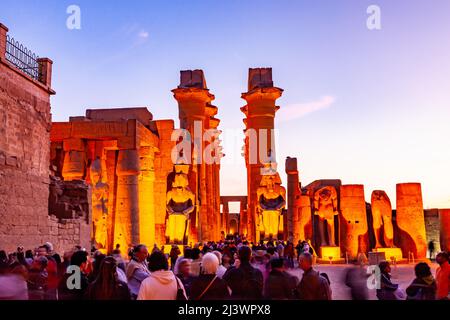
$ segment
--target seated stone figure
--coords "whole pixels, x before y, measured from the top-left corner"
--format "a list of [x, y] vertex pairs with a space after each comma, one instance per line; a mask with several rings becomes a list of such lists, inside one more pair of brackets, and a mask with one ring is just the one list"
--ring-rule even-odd
[[282, 212], [286, 204], [285, 197], [286, 199], [286, 192], [285, 188], [281, 186], [281, 180], [278, 173], [275, 174], [263, 175], [260, 185], [257, 191], [259, 219], [261, 236], [261, 239], [268, 238], [278, 238], [279, 233], [283, 232], [283, 219]]
[[[375, 247], [376, 249], [384, 247], [390, 248], [394, 248], [393, 234], [392, 213], [392, 209], [390, 200], [388, 196], [385, 191], [375, 190], [372, 194], [371, 200], [372, 210], [373, 226], [375, 238]], [[381, 240], [382, 236], [384, 241], [384, 246]]]
[[[337, 193], [335, 188], [331, 186], [327, 186], [316, 191], [314, 195], [314, 213], [319, 219], [319, 230], [321, 242], [321, 246], [336, 246], [335, 237], [334, 216], [339, 214], [338, 213]], [[325, 223], [326, 221], [327, 228], [328, 242], [325, 234]]]
[[175, 165], [175, 177], [172, 185], [172, 189], [167, 193], [166, 202], [167, 215], [166, 228], [166, 239], [167, 243], [178, 244], [187, 244], [188, 232], [189, 229], [190, 215], [195, 209], [195, 196], [189, 187], [188, 175], [189, 165]]

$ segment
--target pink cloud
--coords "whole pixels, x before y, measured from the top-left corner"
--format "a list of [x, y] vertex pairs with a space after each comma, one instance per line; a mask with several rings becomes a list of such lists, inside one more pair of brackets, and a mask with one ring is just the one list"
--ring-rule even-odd
[[285, 122], [304, 117], [312, 113], [329, 108], [336, 102], [336, 98], [332, 96], [323, 96], [318, 100], [305, 103], [294, 104], [285, 106], [280, 109], [278, 113], [276, 118], [281, 122]]

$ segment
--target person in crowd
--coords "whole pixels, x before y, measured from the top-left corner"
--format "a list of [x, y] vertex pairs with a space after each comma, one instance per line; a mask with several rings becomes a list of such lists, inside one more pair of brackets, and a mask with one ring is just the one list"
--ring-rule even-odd
[[202, 260], [201, 255], [201, 250], [197, 247], [196, 247], [192, 249], [191, 254], [192, 260], [193, 260], [191, 264], [191, 271], [192, 275], [196, 277], [200, 275], [201, 263]]
[[442, 300], [444, 299], [447, 300], [449, 299], [450, 287], [450, 273], [449, 254], [446, 252], [441, 252], [436, 255], [436, 261], [439, 265], [436, 271], [437, 292], [436, 297], [437, 299]]
[[28, 273], [26, 267], [18, 263], [8, 266], [6, 262], [0, 261], [0, 300], [28, 300], [29, 298], [27, 282]]
[[369, 300], [369, 293], [367, 283], [368, 276], [366, 270], [361, 267], [350, 267], [345, 271], [343, 281], [351, 290], [351, 296], [352, 300]]
[[299, 262], [299, 266], [303, 271], [303, 275], [301, 280], [296, 289], [297, 293], [296, 292], [297, 297], [301, 300], [332, 300], [330, 286], [328, 280], [322, 276], [317, 271], [313, 269], [313, 256], [308, 252], [304, 252], [300, 255]]
[[288, 241], [285, 248], [284, 249], [284, 256], [287, 262], [287, 264], [288, 268], [293, 269], [294, 267], [294, 258], [295, 254], [294, 250], [294, 246], [292, 242]]
[[94, 281], [97, 277], [100, 271], [100, 267], [102, 262], [106, 257], [107, 256], [103, 254], [99, 251], [96, 251], [94, 254], [93, 267], [92, 271], [89, 275], [89, 282], [90, 282]]
[[112, 257], [105, 257], [101, 262], [97, 275], [95, 279], [89, 286], [87, 290], [86, 298], [89, 300], [130, 300], [131, 298], [130, 292], [127, 284], [119, 280], [117, 272], [118, 268], [117, 261]]
[[430, 240], [428, 244], [429, 258], [431, 260], [432, 260], [435, 250], [435, 245], [433, 240]]
[[219, 261], [219, 264], [217, 272], [217, 276], [222, 279], [223, 277], [223, 276], [227, 270], [227, 269], [223, 264], [222, 258], [222, 254], [218, 251], [217, 250], [212, 252], [214, 254], [215, 254]]
[[229, 290], [225, 281], [218, 276], [217, 273], [219, 266], [219, 260], [215, 254], [211, 253], [206, 253], [202, 259], [202, 267], [201, 274], [192, 282], [192, 286], [190, 292], [190, 300], [221, 300], [228, 299], [230, 295]]
[[431, 270], [428, 264], [424, 262], [419, 262], [415, 267], [415, 275], [416, 277], [411, 284], [407, 287], [406, 292], [407, 296], [407, 300], [436, 300], [436, 291], [437, 289], [436, 282], [431, 272]]
[[32, 263], [34, 258], [33, 251], [31, 250], [26, 250], [25, 255], [25, 261], [26, 261], [28, 266], [31, 266]]
[[297, 259], [298, 259], [303, 251], [303, 244], [301, 240], [298, 240], [298, 242], [295, 248], [297, 255]]
[[171, 250], [169, 254], [171, 266], [171, 270], [174, 271], [174, 268], [177, 260], [181, 253], [181, 251], [177, 245], [175, 244], [173, 244]]
[[147, 246], [141, 244], [133, 247], [132, 259], [128, 265], [126, 271], [127, 282], [131, 293], [132, 299], [136, 299], [139, 293], [141, 284], [150, 274], [147, 264], [148, 252]]
[[234, 262], [238, 261], [237, 265], [228, 269], [223, 278], [231, 289], [232, 291], [231, 299], [246, 300], [260, 300], [263, 296], [263, 276], [261, 271], [251, 266], [250, 261], [252, 250], [247, 246], [242, 246], [239, 250], [239, 258]]
[[280, 258], [270, 260], [271, 270], [266, 281], [265, 290], [265, 298], [271, 300], [287, 300], [294, 299], [295, 295], [294, 293], [297, 283], [297, 278], [291, 275], [285, 271], [284, 264], [284, 260]]
[[224, 267], [224, 268], [228, 270], [232, 265], [232, 259], [230, 255], [226, 254], [223, 253], [222, 256], [222, 264]]
[[383, 261], [378, 264], [380, 275], [379, 284], [380, 288], [376, 290], [376, 295], [379, 300], [398, 300], [399, 298], [396, 292], [399, 288], [399, 285], [392, 283], [391, 278], [391, 269], [389, 261]]
[[180, 291], [185, 300], [187, 298], [183, 283], [176, 277], [172, 271], [169, 271], [168, 260], [164, 253], [157, 251], [150, 255], [149, 260], [149, 268], [151, 273], [150, 276], [143, 280], [139, 292], [137, 299], [140, 300], [175, 300], [179, 299]]
[[187, 297], [190, 297], [190, 292], [192, 284], [195, 278], [191, 274], [191, 259], [183, 258], [179, 258], [177, 269], [178, 272], [176, 274], [177, 276], [181, 281], [184, 287], [186, 294]]
[[59, 282], [58, 295], [60, 300], [83, 300], [88, 286], [88, 277], [86, 273], [86, 268], [88, 261], [88, 253], [83, 250], [78, 250], [73, 253], [70, 260], [70, 267], [77, 268], [70, 272], [66, 272], [60, 283]]
[[[46, 243], [38, 248], [38, 256], [47, 257], [47, 264], [46, 268], [47, 276], [47, 284], [46, 299], [52, 300], [56, 300], [56, 293], [60, 280], [60, 272], [61, 274], [60, 268], [61, 268], [58, 264], [59, 261], [61, 264], [61, 259], [59, 255], [56, 255], [53, 251], [53, 246], [50, 242], [46, 242]], [[60, 259], [57, 261], [56, 259]]]
[[29, 298], [31, 300], [45, 300], [46, 296], [46, 292], [48, 288], [48, 274], [47, 270], [48, 260], [46, 257], [41, 255], [36, 257], [30, 267], [29, 272], [27, 284], [28, 284]]

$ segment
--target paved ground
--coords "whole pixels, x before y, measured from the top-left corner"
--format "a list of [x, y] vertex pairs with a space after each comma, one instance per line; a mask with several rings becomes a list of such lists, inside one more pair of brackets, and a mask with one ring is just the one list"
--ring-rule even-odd
[[[351, 299], [350, 290], [344, 283], [344, 279], [347, 269], [355, 266], [343, 265], [316, 265], [314, 268], [320, 272], [327, 273], [330, 279], [333, 293], [333, 300], [347, 300]], [[408, 265], [400, 265], [392, 267], [392, 282], [399, 284], [404, 291], [414, 278], [414, 265], [410, 264]], [[291, 269], [289, 272], [301, 279], [303, 272], [299, 269]], [[369, 295], [370, 299], [376, 299], [376, 290], [369, 290]], [[431, 265], [433, 274], [434, 276], [437, 267], [434, 263]]]

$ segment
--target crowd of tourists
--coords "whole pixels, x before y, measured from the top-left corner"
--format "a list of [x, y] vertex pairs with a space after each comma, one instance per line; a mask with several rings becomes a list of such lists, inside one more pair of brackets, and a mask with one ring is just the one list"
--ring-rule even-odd
[[[184, 247], [173, 245], [167, 248], [148, 248], [144, 245], [137, 245], [123, 255], [119, 246], [107, 256], [93, 247], [90, 253], [85, 248], [77, 247], [61, 256], [54, 252], [52, 243], [46, 243], [33, 250], [25, 250], [21, 246], [12, 254], [0, 250], [0, 300], [186, 300], [332, 300], [331, 284], [329, 276], [316, 270], [314, 262], [315, 253], [308, 241], [299, 241], [295, 246], [292, 242], [274, 241], [250, 243], [236, 236], [226, 240]], [[435, 256], [439, 266], [434, 277], [429, 265], [422, 261], [415, 266], [415, 278], [404, 291], [392, 281], [390, 264], [384, 261], [379, 264], [379, 284], [376, 288], [376, 296], [381, 300], [411, 299], [416, 300], [448, 299], [450, 270], [448, 253], [442, 252]], [[357, 268], [350, 268], [343, 280], [350, 289], [354, 300], [369, 299], [367, 284], [368, 275]], [[298, 267], [304, 272], [300, 279], [291, 270]]]

